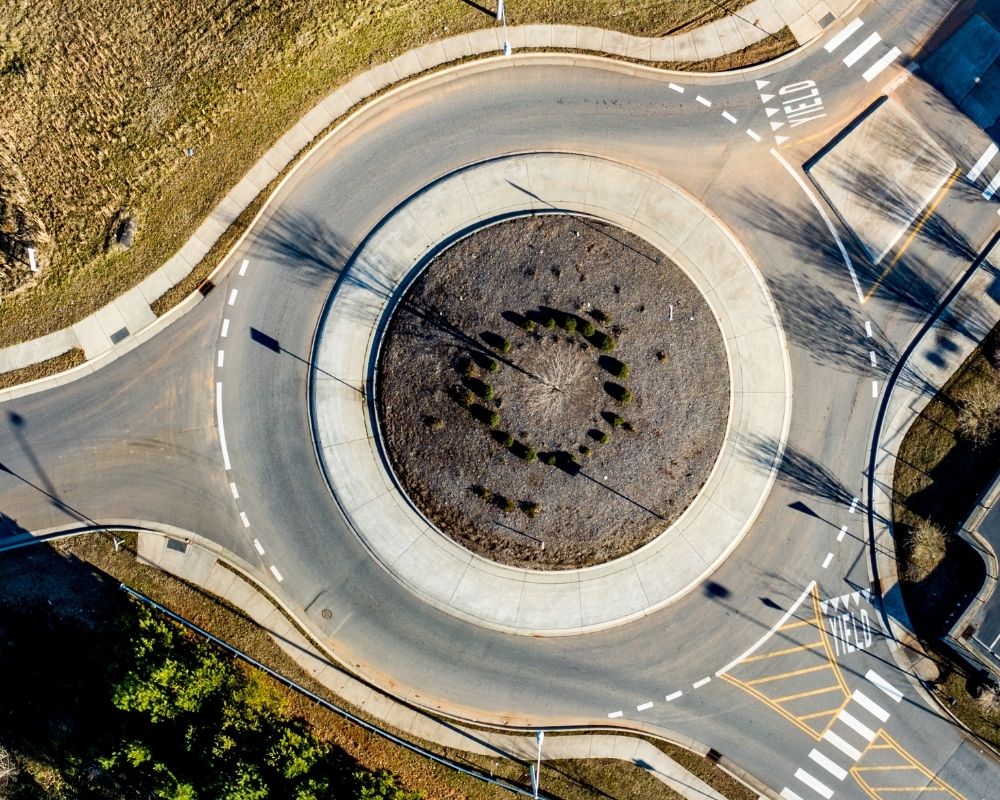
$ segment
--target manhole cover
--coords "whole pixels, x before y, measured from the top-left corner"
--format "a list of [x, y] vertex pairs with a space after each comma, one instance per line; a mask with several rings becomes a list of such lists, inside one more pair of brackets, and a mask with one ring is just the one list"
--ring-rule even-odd
[[332, 612], [329, 608], [325, 608], [321, 610], [321, 615], [323, 619], [328, 620], [332, 618]]

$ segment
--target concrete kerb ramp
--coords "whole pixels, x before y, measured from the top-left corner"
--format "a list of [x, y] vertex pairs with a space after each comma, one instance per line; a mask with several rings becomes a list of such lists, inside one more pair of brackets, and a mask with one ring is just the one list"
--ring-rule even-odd
[[[333, 493], [360, 540], [387, 572], [421, 599], [460, 618], [495, 630], [526, 635], [570, 635], [616, 626], [660, 609], [699, 585], [729, 555], [749, 530], [772, 486], [783, 447], [777, 447], [772, 464], [765, 468], [737, 456], [737, 444], [749, 440], [786, 441], [791, 409], [791, 376], [783, 333], [766, 285], [748, 253], [707, 209], [660, 178], [603, 158], [574, 154], [540, 153], [501, 157], [465, 167], [433, 183], [388, 214], [353, 255], [330, 300], [314, 344], [310, 399], [317, 453]], [[471, 553], [429, 524], [399, 488], [379, 444], [372, 389], [380, 335], [408, 283], [441, 247], [483, 225], [513, 216], [556, 211], [587, 215], [638, 234], [678, 264], [704, 294], [722, 330], [729, 363], [731, 398], [729, 422], [723, 448], [702, 491], [681, 517], [650, 543], [626, 556], [601, 565], [576, 570], [540, 571], [503, 566]]]

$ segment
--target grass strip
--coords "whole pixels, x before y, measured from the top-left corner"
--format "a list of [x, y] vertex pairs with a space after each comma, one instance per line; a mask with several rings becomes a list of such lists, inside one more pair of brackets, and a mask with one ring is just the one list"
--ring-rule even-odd
[[79, 348], [73, 348], [57, 356], [25, 367], [0, 374], [0, 389], [4, 389], [50, 376], [70, 369], [84, 363], [86, 359], [83, 350]]

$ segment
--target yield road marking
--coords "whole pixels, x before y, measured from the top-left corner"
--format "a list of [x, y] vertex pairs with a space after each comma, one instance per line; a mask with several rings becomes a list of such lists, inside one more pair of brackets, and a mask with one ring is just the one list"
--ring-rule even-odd
[[893, 62], [898, 58], [902, 51], [897, 47], [892, 47], [889, 51], [865, 71], [862, 76], [866, 82], [870, 82], [889, 66]]
[[843, 60], [844, 65], [849, 68], [859, 61], [865, 55], [877, 44], [881, 41], [880, 35], [876, 32], [867, 37], [863, 42], [852, 50]]
[[859, 18], [855, 18], [838, 33], [829, 40], [824, 47], [827, 53], [831, 53], [835, 50], [863, 26], [863, 21]]
[[1000, 149], [996, 144], [991, 142], [989, 146], [969, 172], [968, 171], [967, 176], [970, 182], [974, 182], [986, 168]]

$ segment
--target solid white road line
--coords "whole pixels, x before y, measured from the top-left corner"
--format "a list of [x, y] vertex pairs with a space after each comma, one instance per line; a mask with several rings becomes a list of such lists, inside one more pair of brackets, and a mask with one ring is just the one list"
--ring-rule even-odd
[[230, 482], [230, 488], [234, 499], [239, 499], [239, 494], [235, 482]]
[[250, 523], [246, 514], [246, 513], [241, 511], [239, 516], [245, 528], [250, 528]]
[[991, 142], [989, 146], [969, 172], [966, 174], [970, 182], [974, 182], [986, 168], [1000, 149], [996, 144]]
[[761, 142], [761, 136], [751, 129], [746, 130], [747, 135], [751, 138], [756, 142]]
[[878, 33], [873, 33], [846, 56], [843, 60], [844, 65], [849, 68], [851, 67], [873, 48], [882, 39]]
[[822, 767], [839, 780], [844, 780], [848, 772], [837, 764], [824, 754], [816, 749], [813, 749], [809, 754], [810, 759]]
[[623, 711], [617, 711], [608, 713], [608, 717], [612, 719], [619, 718], [623, 716]]
[[224, 319], [222, 325], [221, 334], [221, 338], [226, 338], [228, 335], [230, 320], [228, 319]]
[[996, 192], [999, 187], [1000, 189], [1000, 172], [999, 170], [982, 193], [983, 199], [990, 200]]
[[236, 300], [238, 292], [237, 288], [232, 289], [228, 299], [228, 305], [233, 306]]
[[848, 525], [842, 525], [837, 537], [837, 541], [839, 542], [843, 540], [846, 534]]
[[666, 701], [671, 702], [676, 699], [682, 696], [683, 692], [679, 690], [666, 696]]
[[836, 231], [831, 220], [808, 186], [798, 173], [773, 147], [770, 152], [786, 170], [797, 183], [819, 213], [835, 241], [851, 277], [860, 303], [864, 303], [865, 299], [852, 263], [845, 246]]
[[255, 538], [253, 541], [254, 546], [260, 556], [265, 554], [265, 550], [259, 541]]
[[884, 709], [859, 690], [855, 690], [852, 695], [852, 699], [864, 708], [881, 722], [885, 723], [890, 716], [889, 712]]
[[699, 680], [693, 684], [693, 689], [698, 689], [709, 683], [711, 680], [711, 676], [705, 677]]
[[222, 406], [222, 382], [217, 382], [216, 387], [216, 408], [217, 424], [225, 471], [229, 471], [231, 467], [225, 435]]
[[837, 715], [837, 719], [839, 720], [870, 742], [875, 738], [876, 733], [862, 723], [845, 709]]
[[707, 107], [711, 107], [712, 105], [711, 101], [704, 97], [700, 95], [696, 96], [696, 101], [703, 105]]
[[834, 555], [831, 551], [826, 556], [822, 564], [822, 568], [824, 569], [828, 568], [833, 559]]
[[735, 125], [738, 121], [736, 117], [727, 111], [722, 112], [722, 117], [731, 123]]
[[827, 53], [831, 53], [835, 50], [856, 32], [863, 25], [863, 21], [859, 18], [855, 18], [838, 33], [829, 40], [824, 47]]
[[742, 654], [714, 674], [717, 676], [721, 676], [758, 650], [780, 627], [784, 625], [787, 621], [812, 591], [816, 584], [816, 581], [811, 581], [805, 588], [802, 593], [792, 606], [781, 617], [761, 638]]
[[270, 570], [273, 575], [278, 582], [283, 582], [283, 577], [275, 565], [271, 565]]
[[900, 56], [901, 52], [898, 47], [892, 47], [889, 51], [865, 71], [862, 76], [866, 82], [870, 82], [875, 78]]
[[897, 703], [901, 701], [903, 696], [902, 692], [872, 670], [870, 670], [866, 673], [865, 678]]
[[668, 85], [669, 88], [674, 91], [680, 93], [684, 93], [684, 87], [683, 87], [671, 82]]
[[217, 367], [221, 369], [224, 365], [224, 350], [218, 350]]
[[249, 265], [249, 260], [244, 259], [241, 265], [238, 273], [240, 277], [245, 276], [247, 269]]
[[803, 800], [803, 798], [799, 795], [790, 789], [786, 787], [781, 791], [780, 796], [786, 800]]
[[827, 800], [833, 795], [833, 790], [824, 784], [809, 773], [800, 768], [796, 770], [795, 777], [803, 783], [808, 786]]
[[861, 756], [861, 752], [848, 743], [842, 738], [831, 730], [827, 730], [823, 735], [823, 739], [827, 741], [846, 755], [853, 761], [859, 760]]
[[637, 710], [641, 712], [653, 707], [654, 703], [651, 701], [647, 701], [647, 702], [640, 704], [636, 706]]

